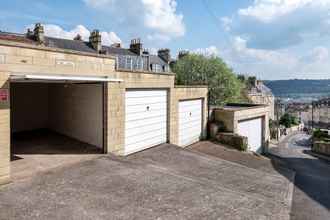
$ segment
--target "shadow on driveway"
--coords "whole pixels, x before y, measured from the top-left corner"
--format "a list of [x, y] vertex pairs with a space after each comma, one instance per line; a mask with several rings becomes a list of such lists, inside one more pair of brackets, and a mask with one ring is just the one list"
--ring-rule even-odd
[[[302, 139], [292, 141], [295, 146], [289, 147], [279, 147], [271, 149], [271, 153], [270, 157], [273, 163], [277, 161], [281, 161], [285, 163], [287, 167], [295, 171], [296, 175], [294, 184], [295, 186], [293, 197], [293, 201], [291, 213], [291, 219], [311, 219], [315, 220], [320, 219], [330, 219], [330, 163], [316, 158], [304, 153], [310, 145], [310, 138], [302, 138]], [[277, 172], [281, 173], [280, 168]], [[284, 172], [282, 176], [286, 176]]]

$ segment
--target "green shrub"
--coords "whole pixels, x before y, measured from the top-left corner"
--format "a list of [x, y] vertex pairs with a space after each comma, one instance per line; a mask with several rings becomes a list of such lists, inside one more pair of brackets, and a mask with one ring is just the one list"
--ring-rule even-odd
[[330, 137], [329, 137], [328, 133], [319, 129], [317, 129], [313, 132], [313, 136], [314, 138], [319, 140], [328, 141]]
[[283, 125], [287, 128], [289, 128], [295, 125], [299, 125], [298, 119], [295, 117], [287, 113], [286, 113], [281, 117], [280, 122], [280, 124]]

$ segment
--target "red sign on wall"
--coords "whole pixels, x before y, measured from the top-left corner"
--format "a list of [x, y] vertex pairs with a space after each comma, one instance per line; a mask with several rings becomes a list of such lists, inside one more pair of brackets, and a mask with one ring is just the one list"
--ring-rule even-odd
[[9, 93], [8, 89], [0, 89], [0, 102], [5, 102], [9, 100]]

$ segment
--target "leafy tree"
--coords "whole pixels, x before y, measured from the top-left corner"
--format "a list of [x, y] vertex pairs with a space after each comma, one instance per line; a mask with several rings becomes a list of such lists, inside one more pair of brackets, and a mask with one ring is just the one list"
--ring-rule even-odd
[[211, 57], [206, 57], [202, 55], [192, 54], [187, 54], [179, 59], [174, 65], [173, 63], [172, 69], [176, 74], [176, 84], [181, 85], [208, 85], [210, 94], [210, 103], [213, 105], [221, 105], [227, 102], [234, 102], [242, 100], [241, 95], [242, 84], [237, 78], [232, 69], [225, 64], [221, 58], [213, 56]]
[[293, 126], [294, 125], [298, 125], [299, 123], [297, 118], [287, 113], [286, 113], [281, 117], [280, 122], [280, 124], [286, 126], [284, 127], [289, 128]]

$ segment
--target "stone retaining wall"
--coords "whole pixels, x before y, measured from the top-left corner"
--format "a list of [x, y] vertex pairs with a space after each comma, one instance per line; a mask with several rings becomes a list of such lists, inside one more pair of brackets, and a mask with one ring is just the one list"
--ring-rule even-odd
[[320, 141], [315, 141], [313, 144], [312, 151], [314, 151], [316, 153], [322, 154], [330, 156], [330, 143], [328, 143]]

